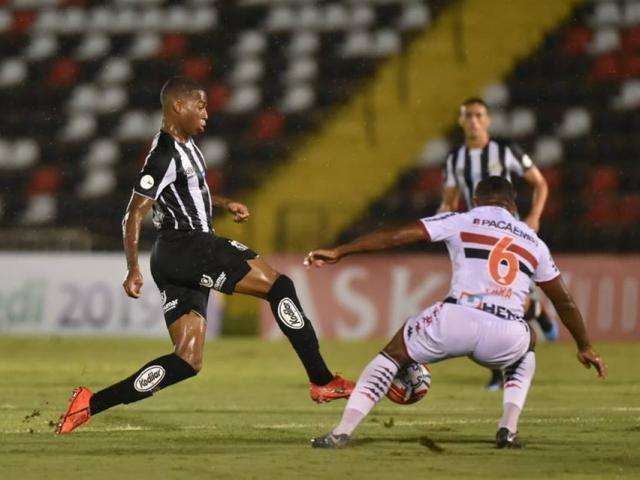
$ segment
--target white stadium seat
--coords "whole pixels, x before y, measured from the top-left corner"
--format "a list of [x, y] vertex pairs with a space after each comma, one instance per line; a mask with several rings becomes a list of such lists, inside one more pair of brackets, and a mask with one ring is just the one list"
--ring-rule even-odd
[[326, 7], [324, 13], [324, 20], [323, 29], [327, 31], [332, 31], [343, 30], [348, 27], [350, 20], [348, 11], [343, 5], [337, 4], [331, 4]]
[[115, 164], [118, 160], [119, 154], [120, 156], [119, 146], [116, 142], [109, 138], [101, 138], [92, 142], [86, 155], [84, 161], [89, 168], [111, 166]]
[[127, 59], [118, 57], [111, 57], [105, 61], [99, 74], [98, 77], [100, 81], [108, 84], [111, 83], [122, 83], [127, 81], [132, 77], [132, 72], [130, 63]]
[[11, 147], [11, 154], [10, 167], [17, 169], [26, 169], [35, 165], [40, 157], [40, 148], [37, 142], [32, 139], [27, 138], [16, 140]]
[[230, 79], [233, 84], [241, 84], [254, 83], [263, 77], [264, 71], [264, 67], [262, 61], [258, 59], [249, 59], [247, 60], [242, 60], [238, 61], [231, 72]]
[[265, 22], [265, 27], [267, 31], [274, 32], [290, 30], [294, 28], [298, 19], [293, 9], [285, 6], [275, 6], [270, 11]]
[[236, 56], [243, 57], [250, 57], [262, 54], [267, 46], [267, 38], [262, 32], [254, 30], [248, 30], [241, 33], [236, 43], [233, 48], [233, 52]]
[[30, 197], [26, 207], [20, 217], [20, 222], [24, 225], [40, 225], [50, 223], [54, 221], [57, 215], [57, 200], [54, 196], [47, 194], [41, 194]]
[[77, 188], [77, 195], [83, 199], [97, 198], [111, 193], [117, 185], [117, 179], [112, 169], [107, 167], [99, 167], [89, 171], [86, 176]]
[[511, 135], [516, 138], [520, 138], [534, 133], [536, 125], [536, 116], [532, 109], [524, 108], [517, 108], [512, 111], [510, 117], [510, 122], [511, 126], [510, 130]]
[[151, 33], [140, 33], [135, 39], [129, 50], [129, 56], [133, 59], [146, 59], [155, 55], [161, 47], [162, 42], [158, 34]]
[[24, 57], [29, 60], [34, 61], [42, 60], [53, 56], [58, 51], [58, 42], [56, 36], [49, 34], [35, 34], [26, 48], [24, 52]]
[[9, 14], [10, 13], [6, 10], [0, 10], [0, 33], [1, 33], [8, 30], [12, 26], [13, 20], [13, 16]]
[[86, 140], [94, 134], [97, 126], [97, 122], [93, 116], [87, 113], [73, 114], [68, 120], [61, 133], [62, 140], [72, 142], [76, 142]]
[[442, 137], [428, 141], [425, 146], [418, 159], [417, 165], [419, 166], [430, 167], [439, 165], [443, 165], [449, 152], [451, 149], [451, 145], [449, 141], [446, 137]]
[[103, 34], [98, 33], [94, 34], [90, 34], [85, 37], [77, 48], [75, 55], [79, 60], [92, 60], [104, 56], [109, 53], [111, 46], [110, 38]]
[[401, 31], [414, 31], [423, 28], [429, 24], [430, 20], [430, 14], [429, 10], [425, 5], [418, 3], [413, 3], [404, 7], [403, 11], [398, 21], [398, 26]]
[[363, 57], [374, 55], [376, 46], [375, 41], [371, 34], [365, 31], [357, 31], [349, 34], [341, 48], [341, 55], [346, 58], [362, 56]]
[[300, 58], [291, 62], [284, 74], [284, 78], [287, 83], [293, 83], [306, 82], [312, 80], [317, 76], [318, 70], [317, 62], [310, 58]]
[[76, 87], [71, 94], [71, 96], [68, 105], [69, 109], [73, 112], [93, 112], [97, 107], [98, 99], [101, 93], [94, 84], [83, 84]]
[[375, 32], [375, 51], [378, 56], [389, 56], [398, 53], [401, 49], [402, 43], [399, 35], [394, 30], [388, 29], [383, 29]]
[[296, 113], [307, 110], [313, 106], [315, 101], [315, 93], [311, 87], [304, 85], [297, 85], [287, 90], [280, 104], [280, 110], [284, 113]]
[[13, 86], [22, 82], [26, 79], [28, 71], [27, 66], [24, 61], [16, 58], [8, 58], [0, 63], [0, 88]]
[[542, 167], [547, 167], [559, 162], [562, 160], [563, 153], [563, 149], [561, 141], [554, 137], [549, 136], [539, 137], [536, 142], [534, 150], [534, 160], [537, 166]]
[[294, 34], [287, 48], [288, 55], [293, 56], [306, 56], [315, 53], [318, 49], [320, 45], [320, 41], [319, 37], [316, 33], [308, 32], [301, 32]]
[[560, 137], [569, 139], [574, 138], [588, 134], [591, 130], [591, 116], [588, 110], [582, 107], [576, 107], [568, 110], [564, 113], [563, 120], [559, 128], [558, 133]]
[[259, 89], [254, 86], [243, 86], [235, 89], [230, 99], [225, 108], [226, 111], [230, 113], [244, 113], [255, 110], [259, 105], [261, 101], [261, 95]]
[[510, 96], [508, 87], [503, 83], [496, 83], [486, 87], [483, 92], [482, 97], [487, 104], [490, 108], [502, 107], [506, 107], [509, 103]]
[[228, 147], [226, 142], [223, 138], [209, 137], [198, 143], [205, 159], [206, 165], [209, 168], [216, 168], [221, 166], [226, 162], [228, 155]]
[[622, 14], [618, 5], [613, 0], [596, 4], [592, 19], [592, 23], [597, 26], [618, 25], [622, 23]]
[[622, 86], [619, 95], [612, 100], [612, 108], [619, 110], [632, 110], [640, 107], [640, 80], [628, 80]]
[[611, 28], [604, 28], [596, 31], [589, 46], [590, 53], [598, 55], [615, 50], [620, 47], [620, 36], [618, 30]]

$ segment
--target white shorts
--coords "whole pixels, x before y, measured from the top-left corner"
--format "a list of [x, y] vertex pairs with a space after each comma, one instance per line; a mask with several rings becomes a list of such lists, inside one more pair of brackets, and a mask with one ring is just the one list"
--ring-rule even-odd
[[408, 354], [416, 363], [434, 363], [449, 358], [467, 356], [482, 365], [492, 368], [500, 368], [508, 366], [520, 359], [529, 349], [531, 339], [528, 325], [524, 321], [506, 320], [480, 310], [460, 305], [438, 302], [425, 310], [418, 315], [407, 320], [404, 327], [404, 339]]

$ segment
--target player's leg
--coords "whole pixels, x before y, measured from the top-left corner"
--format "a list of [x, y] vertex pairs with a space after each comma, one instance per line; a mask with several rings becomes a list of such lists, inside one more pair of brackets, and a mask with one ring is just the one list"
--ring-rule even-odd
[[169, 286], [165, 291], [170, 299], [176, 296], [178, 307], [165, 313], [171, 339], [174, 345], [173, 353], [159, 357], [147, 363], [130, 376], [93, 394], [85, 387], [78, 387], [72, 396], [66, 412], [62, 417], [56, 433], [68, 433], [89, 420], [90, 417], [116, 405], [132, 403], [149, 397], [159, 390], [196, 375], [202, 366], [202, 358], [206, 328], [204, 317], [206, 310], [206, 299], [203, 292]]
[[499, 448], [509, 447], [516, 448], [521, 446], [517, 436], [519, 416], [522, 411], [535, 371], [535, 355], [533, 351], [535, 344], [535, 333], [524, 322], [506, 321], [500, 319], [487, 317], [484, 322], [483, 333], [472, 355], [473, 359], [485, 365], [504, 365], [505, 377], [503, 400], [503, 414], [499, 422], [499, 427], [496, 437], [496, 443]]
[[400, 369], [407, 364], [414, 362], [421, 363], [428, 363], [444, 358], [445, 354], [436, 347], [440, 338], [439, 324], [442, 313], [441, 304], [436, 304], [423, 312], [419, 315], [408, 320], [399, 330], [384, 348], [363, 370], [348, 401], [339, 424], [330, 432], [323, 436], [312, 439], [311, 444], [313, 448], [341, 448], [347, 445], [353, 433], [358, 426], [381, 399], [386, 395], [393, 380]]
[[258, 257], [247, 261], [250, 267], [249, 271], [235, 286], [234, 292], [254, 296], [268, 301], [279, 328], [289, 340], [304, 366], [311, 384], [311, 396], [316, 401], [327, 401], [337, 398], [344, 398], [349, 396], [353, 387], [353, 383], [332, 374], [328, 368], [320, 352], [319, 343], [310, 319], [306, 316], [297, 295], [294, 284], [288, 276], [280, 274], [261, 258]]

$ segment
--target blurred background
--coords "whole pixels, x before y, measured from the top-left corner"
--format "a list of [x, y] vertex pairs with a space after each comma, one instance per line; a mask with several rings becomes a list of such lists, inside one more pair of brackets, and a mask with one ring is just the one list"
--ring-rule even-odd
[[[184, 75], [200, 81], [208, 94], [210, 120], [206, 133], [197, 139], [208, 165], [208, 181], [211, 191], [246, 203], [253, 213], [248, 225], [235, 226], [219, 211], [213, 219], [218, 233], [247, 243], [294, 279], [306, 310], [324, 335], [351, 339], [386, 335], [410, 314], [443, 296], [448, 278], [448, 263], [441, 248], [419, 246], [402, 256], [362, 258], [328, 272], [310, 273], [302, 269], [300, 252], [351, 238], [370, 229], [434, 214], [441, 199], [442, 167], [448, 151], [462, 140], [456, 121], [461, 100], [480, 95], [491, 108], [493, 135], [515, 139], [539, 167], [551, 188], [539, 235], [550, 245], [587, 318], [601, 338], [637, 340], [640, 336], [640, 135], [640, 0], [484, 0], [125, 0], [109, 2], [86, 0], [0, 0], [0, 331], [165, 334], [158, 293], [148, 273], [145, 297], [137, 302], [126, 299], [119, 286], [124, 274], [120, 224], [133, 183], [160, 123], [159, 90], [169, 76]], [[211, 333], [273, 333], [268, 310], [260, 311], [256, 300], [215, 297], [211, 303]], [[524, 182], [517, 182], [522, 213], [529, 209], [531, 194]], [[143, 251], [149, 249], [155, 235], [149, 218], [144, 231]]]

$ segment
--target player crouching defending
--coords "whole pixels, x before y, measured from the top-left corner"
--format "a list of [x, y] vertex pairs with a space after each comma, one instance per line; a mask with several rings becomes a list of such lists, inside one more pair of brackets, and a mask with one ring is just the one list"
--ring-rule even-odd
[[307, 266], [334, 263], [349, 254], [381, 250], [420, 241], [446, 241], [452, 264], [452, 280], [448, 296], [407, 321], [390, 342], [364, 369], [348, 402], [340, 422], [329, 434], [312, 439], [311, 446], [317, 448], [341, 448], [348, 444], [356, 427], [388, 391], [390, 384], [400, 368], [409, 363], [432, 363], [450, 358], [467, 356], [486, 367], [505, 369], [503, 412], [496, 438], [497, 448], [522, 446], [517, 438], [518, 422], [535, 370], [535, 334], [523, 319], [523, 305], [527, 297], [531, 281], [536, 282], [552, 302], [561, 320], [573, 337], [578, 347], [578, 360], [588, 369], [592, 364], [601, 378], [606, 378], [607, 369], [602, 359], [592, 348], [580, 313], [567, 290], [544, 242], [524, 223], [517, 220], [513, 215], [516, 210], [514, 188], [505, 178], [495, 176], [479, 182], [474, 193], [474, 207], [470, 212], [440, 214], [400, 228], [383, 229], [332, 249], [323, 249], [310, 252], [304, 261]]

